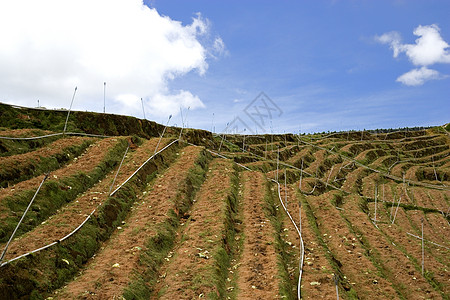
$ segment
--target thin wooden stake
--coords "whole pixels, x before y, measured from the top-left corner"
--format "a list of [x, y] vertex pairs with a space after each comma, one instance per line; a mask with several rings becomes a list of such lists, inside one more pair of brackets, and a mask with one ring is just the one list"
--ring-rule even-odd
[[285, 167], [284, 173], [285, 189], [285, 202], [286, 206], [288, 205], [287, 200], [287, 184], [286, 173], [286, 169]]
[[70, 106], [66, 119], [65, 124], [63, 131], [63, 135], [65, 134], [66, 130], [69, 117], [73, 103], [77, 89], [77, 87], [75, 87], [73, 95]]
[[267, 145], [267, 140], [266, 138], [266, 142], [265, 153], [265, 159], [267, 159], [267, 154], [268, 148], [267, 147], [268, 143]]
[[398, 210], [401, 200], [401, 196], [400, 195], [397, 207], [395, 211], [394, 217], [392, 221], [392, 224], [394, 224], [395, 220]]
[[244, 130], [243, 142], [242, 149], [244, 153], [245, 151], [245, 133], [246, 129], [244, 127]]
[[434, 156], [432, 156], [433, 166], [434, 174], [437, 182], [438, 181], [439, 181], [436, 171], [435, 165], [434, 162]]
[[106, 82], [104, 82], [104, 106], [103, 113], [105, 113], [106, 101], [105, 102], [106, 92]]
[[326, 183], [326, 189], [328, 187], [328, 183], [334, 167], [334, 165], [333, 165], [328, 176]]
[[301, 209], [302, 203], [300, 200], [299, 205], [299, 229], [301, 235], [302, 229], [302, 222]]
[[375, 206], [374, 219], [375, 223], [377, 220], [377, 185], [375, 185]]
[[299, 185], [299, 189], [301, 190], [302, 182], [303, 168], [303, 159], [302, 157], [301, 168], [301, 172]]
[[277, 154], [277, 167], [276, 178], [277, 183], [278, 181], [278, 177], [279, 179], [278, 175], [279, 171], [279, 149], [278, 147]]
[[143, 100], [143, 98], [141, 98], [141, 102], [143, 113], [144, 119], [146, 119], [144, 107]]
[[170, 115], [166, 124], [158, 142], [155, 149], [154, 153], [155, 155], [157, 151], [160, 143], [163, 137], [169, 122], [172, 116], [173, 115]]
[[190, 109], [190, 106], [188, 106], [185, 118], [183, 120], [183, 116], [181, 106], [180, 109], [181, 116], [182, 122], [182, 127], [180, 131], [179, 138], [177, 139], [181, 140], [183, 131], [185, 127], [185, 122], [187, 121], [187, 117]]
[[395, 197], [395, 193], [394, 195], [392, 205], [390, 215], [390, 219], [392, 223], [392, 219], [394, 211], [395, 201], [396, 203]]
[[333, 277], [334, 281], [336, 290], [337, 300], [339, 300], [339, 295], [338, 286], [339, 278], [335, 273], [334, 275], [334, 279]]
[[124, 154], [122, 159], [115, 176], [109, 190], [108, 195], [110, 195], [113, 187], [115, 183], [116, 179], [118, 175], [124, 160], [126, 156], [130, 146], [130, 143], [128, 143], [128, 146]]
[[[220, 152], [222, 146], [225, 136], [226, 131], [225, 131], [222, 136], [221, 142], [219, 147], [218, 152]], [[229, 123], [228, 121], [226, 128], [227, 129], [229, 125]]]
[[421, 241], [422, 245], [421, 244], [422, 248], [422, 277], [424, 274], [424, 229], [423, 231], [424, 225], [424, 218], [421, 219], [422, 227], [421, 225], [422, 233], [422, 237]]
[[47, 172], [44, 177], [38, 188], [35, 193], [26, 209], [23, 214], [21, 218], [15, 228], [13, 232], [4, 249], [0, 258], [0, 262], [4, 260], [3, 259], [6, 253], [10, 243], [13, 240], [14, 236], [23, 220], [28, 211], [35, 199], [38, 193], [46, 179], [47, 179], [49, 175]]

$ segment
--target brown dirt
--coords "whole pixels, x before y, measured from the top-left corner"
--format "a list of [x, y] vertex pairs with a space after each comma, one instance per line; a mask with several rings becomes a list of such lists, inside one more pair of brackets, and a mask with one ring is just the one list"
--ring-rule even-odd
[[308, 167], [309, 168], [303, 169], [307, 172], [311, 174], [315, 174], [318, 168], [323, 162], [327, 153], [325, 150], [319, 150], [315, 152], [314, 151], [313, 155], [315, 159]]
[[[309, 147], [305, 147], [299, 152], [291, 157], [285, 162], [290, 163], [292, 163], [293, 164], [299, 161], [301, 166], [301, 159], [307, 155], [310, 151], [310, 149]], [[305, 164], [304, 166], [306, 166]]]
[[[119, 138], [114, 137], [101, 140], [89, 146], [85, 152], [71, 163], [64, 167], [50, 173], [49, 179], [57, 179], [71, 176], [79, 172], [83, 172], [87, 173], [93, 170], [101, 161], [108, 152], [104, 150], [115, 146]], [[3, 199], [14, 194], [14, 193], [29, 190], [35, 190], [43, 179], [40, 177], [36, 177], [17, 184], [8, 188], [0, 189], [0, 206], [4, 206]]]
[[12, 129], [7, 129], [5, 130], [1, 130], [0, 132], [0, 136], [13, 137], [29, 137], [40, 136], [55, 133], [55, 132], [50, 131], [46, 130], [34, 129], [18, 129], [10, 130]]
[[[11, 243], [5, 259], [10, 259], [46, 245], [65, 236], [74, 230], [96, 207], [107, 199], [109, 190], [118, 168], [110, 172], [106, 177], [97, 184], [81, 195], [74, 201], [65, 206], [56, 214], [31, 231], [25, 234]], [[119, 185], [131, 175], [139, 165], [143, 163], [148, 158], [149, 152], [153, 153], [155, 147], [158, 139], [155, 138], [146, 142], [134, 152], [129, 152], [119, 173], [116, 180], [115, 186]], [[0, 244], [0, 249], [4, 246]], [[167, 141], [162, 142], [164, 145]]]
[[185, 179], [189, 170], [194, 164], [201, 150], [199, 147], [189, 146], [183, 149], [179, 158], [165, 173], [156, 179], [151, 190], [143, 196], [141, 201], [135, 205], [127, 219], [124, 223], [101, 248], [97, 255], [90, 260], [81, 274], [61, 290], [54, 293], [60, 299], [76, 298], [87, 299], [119, 299], [130, 281], [132, 272], [139, 269], [139, 255], [140, 249], [145, 250], [145, 241], [156, 234], [155, 225], [164, 221], [167, 217], [168, 210], [173, 207], [178, 185]]
[[342, 186], [342, 189], [347, 192], [352, 193], [356, 192], [358, 189], [358, 182], [357, 184], [358, 179], [362, 178], [362, 174], [366, 171], [366, 169], [362, 167], [358, 167], [358, 168], [354, 170], [347, 174], [346, 178]]
[[[398, 163], [391, 169], [390, 174], [396, 176], [400, 178], [403, 178], [403, 176], [405, 173], [406, 172], [402, 169], [406, 166], [412, 163], [406, 162], [402, 162]], [[405, 179], [407, 179], [406, 176]]]
[[391, 155], [387, 155], [380, 157], [373, 161], [369, 166], [375, 169], [379, 169], [384, 168], [386, 167], [385, 162], [387, 162], [392, 158], [393, 158], [395, 162], [396, 158], [397, 157]]
[[275, 299], [279, 297], [278, 293], [279, 279], [277, 276], [277, 256], [274, 245], [274, 232], [270, 225], [270, 221], [266, 218], [264, 213], [265, 179], [261, 173], [247, 171], [242, 173], [242, 177], [244, 188], [242, 210], [243, 210], [244, 240], [242, 253], [238, 270], [238, 287], [239, 293], [237, 299]]
[[445, 213], [448, 212], [450, 205], [450, 191], [446, 191], [442, 192], [443, 191], [433, 190], [430, 189], [425, 192], [428, 197], [429, 201], [433, 203], [433, 206], [442, 211]]
[[232, 161], [221, 159], [215, 159], [211, 164], [205, 181], [198, 193], [189, 219], [185, 224], [180, 235], [182, 241], [175, 247], [173, 257], [161, 268], [160, 275], [161, 281], [155, 288], [154, 299], [196, 299], [200, 297], [206, 297], [211, 293], [217, 293], [214, 283], [214, 268], [215, 262], [213, 256], [222, 244], [224, 227], [225, 207], [225, 199], [229, 194], [231, 186], [230, 176], [233, 172]]
[[[442, 215], [434, 214], [430, 214], [424, 215], [422, 211], [409, 211], [405, 213], [410, 222], [408, 223], [401, 215], [396, 225], [402, 228], [391, 227], [389, 231], [393, 232], [397, 231], [394, 237], [395, 243], [404, 247], [409, 256], [415, 257], [418, 263], [421, 264], [421, 244], [420, 240], [406, 234], [406, 231], [421, 237], [421, 219], [424, 218], [424, 238], [450, 248], [450, 242], [445, 239], [449, 228], [444, 222]], [[426, 243], [425, 252], [425, 270], [432, 273], [435, 280], [441, 283], [445, 294], [449, 295], [450, 291], [450, 273], [448, 269], [450, 265], [450, 250], [442, 248]]]
[[[376, 182], [380, 177], [381, 176], [377, 173], [371, 173], [363, 178], [362, 179], [362, 195], [366, 196], [367, 197], [374, 198], [375, 196], [375, 188]], [[378, 185], [378, 189], [380, 188]]]
[[[423, 277], [418, 274], [410, 260], [395, 245], [388, 241], [385, 237], [368, 219], [367, 215], [360, 210], [357, 203], [359, 197], [352, 195], [347, 197], [343, 207], [344, 208], [343, 215], [347, 217], [352, 224], [353, 228], [360, 230], [362, 235], [373, 249], [376, 249], [380, 256], [379, 260], [388, 271], [388, 280], [395, 282], [398, 286], [402, 286], [401, 291], [404, 296], [409, 299], [418, 299], [422, 298], [429, 299], [441, 299], [440, 295], [435, 291]], [[403, 209], [399, 209], [396, 218], [396, 224], [405, 224], [402, 220], [404, 214]], [[384, 224], [377, 224], [383, 230], [388, 230], [394, 227]], [[388, 295], [396, 295], [392, 290]], [[397, 232], [397, 237], [402, 236]], [[379, 279], [377, 285], [381, 285]]]
[[86, 137], [67, 137], [69, 138], [61, 139], [57, 140], [52, 143], [45, 146], [34, 151], [28, 152], [23, 154], [19, 154], [6, 157], [0, 157], [0, 169], [17, 169], [26, 168], [31, 165], [32, 165], [31, 161], [39, 162], [43, 157], [50, 157], [56, 154], [63, 153], [65, 149], [70, 147], [82, 145], [81, 144], [86, 141], [93, 141], [94, 139]]
[[[333, 270], [327, 259], [324, 251], [308, 223], [308, 220], [304, 206], [302, 206], [302, 217], [301, 231], [305, 249], [301, 289], [302, 299], [334, 299], [336, 296], [335, 287], [333, 281]], [[295, 228], [291, 222], [286, 217], [285, 224], [287, 231], [287, 239], [291, 244], [292, 249], [295, 254], [296, 272], [298, 272], [298, 264], [300, 257], [300, 242]], [[292, 185], [288, 187], [288, 209], [296, 224], [300, 224], [299, 210], [300, 196], [296, 192]], [[319, 282], [319, 285], [311, 285], [312, 282]], [[285, 190], [283, 189], [281, 194], [283, 199]]]
[[[332, 206], [329, 199], [332, 198], [333, 192], [329, 192], [317, 197], [308, 197], [308, 201], [313, 209], [315, 215], [318, 219], [319, 228], [324, 240], [336, 258], [342, 265], [340, 269], [347, 278], [348, 282], [346, 284], [354, 287], [359, 297], [363, 299], [379, 299], [392, 298], [395, 292], [389, 281], [380, 274], [367, 256], [363, 247], [358, 241], [358, 236], [349, 229], [345, 221], [341, 216], [342, 210], [338, 210]], [[350, 203], [350, 200], [345, 201]]]

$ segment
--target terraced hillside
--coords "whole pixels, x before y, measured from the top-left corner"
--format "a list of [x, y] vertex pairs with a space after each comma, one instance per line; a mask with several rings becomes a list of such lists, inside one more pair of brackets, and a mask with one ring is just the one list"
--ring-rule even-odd
[[[58, 135], [59, 113], [4, 107], [0, 132], [0, 244], [3, 252], [0, 269], [0, 299], [296, 299], [299, 293], [305, 299], [450, 299], [450, 215], [450, 136], [444, 128], [384, 133], [354, 132], [325, 135], [268, 135], [252, 136], [226, 135], [214, 136], [206, 131], [169, 128], [160, 140], [163, 126], [132, 118], [129, 124], [122, 124], [126, 117], [84, 113], [74, 117], [70, 134]], [[91, 121], [101, 125], [90, 131]], [[14, 119], [19, 113], [21, 121], [14, 125]]]

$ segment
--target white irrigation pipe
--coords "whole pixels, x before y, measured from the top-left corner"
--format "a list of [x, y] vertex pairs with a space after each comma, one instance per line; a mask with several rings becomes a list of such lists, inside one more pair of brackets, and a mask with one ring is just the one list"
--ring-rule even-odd
[[62, 135], [62, 133], [56, 133], [54, 134], [50, 134], [42, 136], [32, 137], [8, 137], [0, 136], [0, 139], [13, 140], [28, 140], [39, 139], [54, 136]]
[[419, 236], [412, 234], [408, 232], [407, 233], [407, 234], [421, 240], [423, 239], [425, 241], [434, 245], [444, 248], [448, 250], [450, 250], [450, 248], [436, 243], [422, 238]]
[[[300, 141], [306, 144], [326, 151], [332, 154], [338, 155], [345, 159], [350, 161], [356, 164], [357, 165], [367, 169], [373, 172], [377, 173], [394, 180], [403, 180], [399, 178], [399, 177], [385, 173], [381, 171], [370, 167], [360, 163], [357, 161], [353, 159], [343, 155], [337, 152], [331, 151], [330, 150], [320, 146], [309, 143], [300, 139]], [[450, 188], [431, 184], [429, 184], [417, 181], [407, 180], [408, 183], [420, 186], [442, 190], [450, 190]]]
[[22, 216], [14, 230], [3, 251], [0, 258], [0, 262], [2, 261], [12, 240], [13, 240], [14, 236], [23, 220], [28, 211], [35, 199], [38, 193], [46, 179], [48, 178], [49, 174], [45, 174], [44, 178], [43, 179], [35, 193], [28, 205]]
[[73, 103], [77, 89], [77, 87], [75, 87], [73, 95], [68, 113], [66, 118], [65, 125], [63, 131], [63, 135], [66, 131], [66, 129], [69, 117]]
[[[290, 219], [296, 230], [299, 235], [301, 243], [301, 258], [299, 266], [299, 278], [297, 291], [298, 293], [298, 299], [301, 299], [301, 280], [303, 271], [304, 255], [304, 243], [302, 238], [300, 229], [298, 227], [287, 209], [281, 197], [280, 186], [280, 184], [276, 181], [273, 179], [269, 179], [272, 181], [276, 183], [277, 183], [278, 189], [278, 193], [279, 199], [283, 207], [283, 208]], [[226, 159], [230, 159], [218, 153], [217, 153], [205, 148], [207, 151], [211, 153]], [[252, 171], [252, 170], [245, 166], [235, 162], [238, 165], [250, 171]], [[188, 144], [199, 147], [199, 146], [188, 142], [187, 141]], [[301, 223], [301, 218], [300, 221]]]
[[[279, 165], [280, 165], [291, 168], [298, 171], [300, 171], [302, 170], [301, 169], [289, 164], [285, 163], [282, 161], [278, 161]], [[274, 161], [270, 159], [266, 159], [263, 157], [254, 153], [247, 151], [245, 151], [245, 152], [258, 158], [270, 161]], [[347, 193], [346, 191], [342, 190], [342, 189], [330, 184], [327, 185], [331, 187], [334, 189]], [[305, 171], [302, 171], [302, 172], [309, 176], [314, 177], [314, 175], [309, 173]], [[320, 182], [325, 183], [325, 181], [319, 178], [317, 178], [315, 179]], [[317, 177], [317, 173], [316, 176]]]
[[0, 267], [2, 267], [10, 263], [19, 259], [27, 256], [31, 254], [39, 252], [57, 244], [63, 241], [71, 236], [77, 232], [91, 217], [96, 210], [98, 208], [94, 209], [82, 223], [70, 233], [62, 238], [58, 240], [40, 248], [34, 250], [21, 255], [2, 263]]
[[303, 270], [304, 256], [304, 244], [301, 232], [289, 212], [287, 208], [283, 202], [281, 196], [281, 191], [280, 184], [274, 180], [272, 178], [272, 181], [276, 183], [278, 187], [278, 194], [280, 202], [283, 208], [294, 226], [299, 236], [301, 245], [301, 259], [299, 265], [299, 278], [298, 282], [297, 293], [298, 299], [301, 299], [301, 282]]
[[[102, 204], [100, 203], [86, 218], [83, 222], [70, 233], [57, 241], [54, 242], [42, 247], [21, 255], [12, 259], [7, 261], [0, 264], [0, 268], [14, 261], [27, 256], [34, 253], [41, 251], [63, 241], [68, 238], [74, 234], [91, 218], [94, 213]], [[123, 183], [112, 193], [109, 195], [111, 196], [127, 182], [128, 182], [130, 178], [136, 174], [142, 167], [144, 165], [157, 154], [161, 152], [177, 141], [178, 140], [174, 140], [174, 141], [153, 155], [136, 170], [127, 180]], [[5, 253], [6, 251], [6, 247], [4, 251]], [[2, 258], [4, 255], [3, 253]], [[119, 168], [120, 170], [120, 165]]]
[[85, 136], [94, 137], [107, 138], [112, 137], [114, 136], [109, 136], [93, 134], [83, 133], [71, 132], [68, 132], [64, 133], [57, 133], [40, 136], [32, 137], [8, 137], [0, 136], [0, 139], [13, 140], [31, 140], [38, 139], [55, 136], [64, 135], [74, 135]]
[[[228, 159], [232, 160], [232, 158], [227, 157], [223, 155], [213, 151], [206, 148], [205, 149], [205, 150], [212, 154], [220, 157], [226, 159]], [[246, 166], [236, 162], [233, 162], [237, 165], [249, 171], [253, 171], [251, 169]], [[198, 147], [202, 147], [189, 142], [185, 142], [188, 144], [192, 146]]]
[[158, 154], [169, 147], [173, 144], [179, 140], [177, 139], [176, 139], [151, 156], [131, 175], [120, 185], [109, 195], [112, 196], [124, 185], [143, 167], [146, 164]]

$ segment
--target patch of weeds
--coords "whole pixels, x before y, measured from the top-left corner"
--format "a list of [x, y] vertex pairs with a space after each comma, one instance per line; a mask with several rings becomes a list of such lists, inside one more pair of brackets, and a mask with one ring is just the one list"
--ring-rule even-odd
[[331, 200], [331, 204], [336, 207], [341, 207], [341, 206], [343, 203], [343, 198], [344, 200], [343, 193], [344, 192], [340, 192], [338, 193], [334, 193], [332, 198]]

